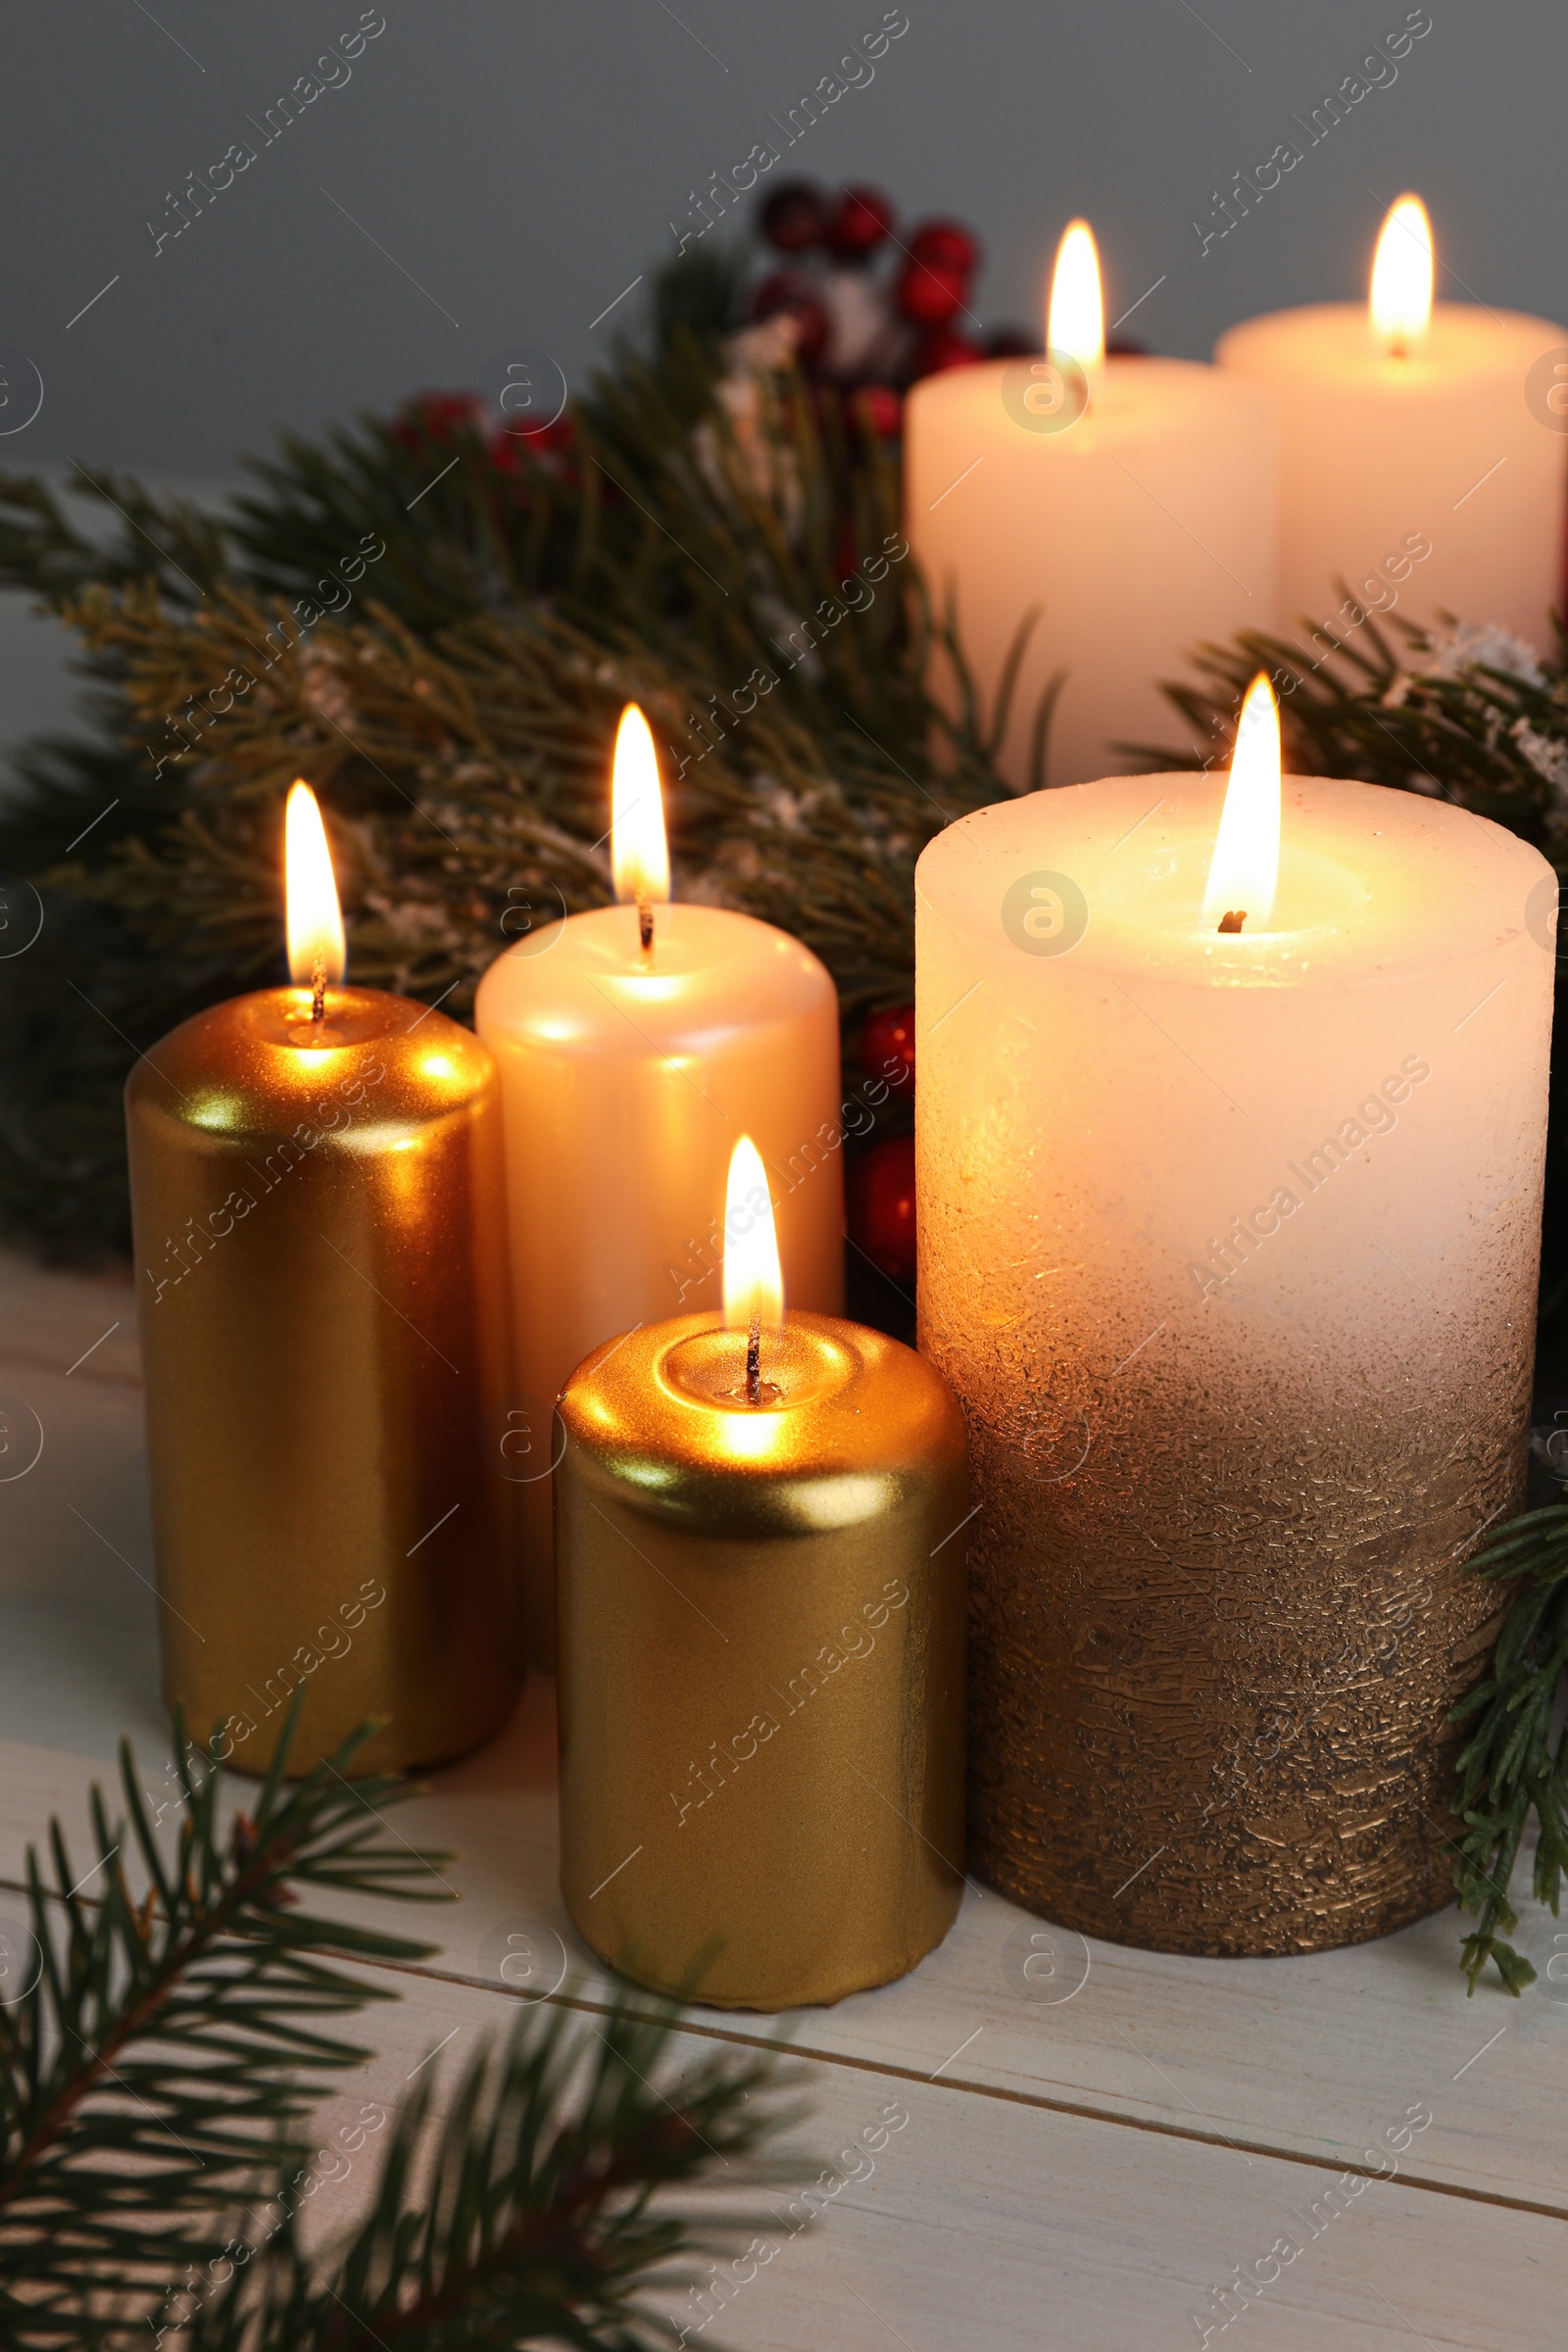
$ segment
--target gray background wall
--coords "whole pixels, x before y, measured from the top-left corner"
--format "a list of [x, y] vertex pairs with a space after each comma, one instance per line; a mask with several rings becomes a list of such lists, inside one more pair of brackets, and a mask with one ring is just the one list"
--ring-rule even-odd
[[[669, 225], [714, 170], [727, 170], [883, 16], [883, 0], [795, 0], [788, 8], [712, 0], [380, 0], [386, 29], [270, 147], [248, 124], [362, 17], [358, 1], [8, 0], [0, 128], [9, 233], [0, 252], [0, 345], [28, 355], [45, 381], [43, 410], [25, 431], [0, 440], [0, 465], [54, 467], [73, 456], [188, 479], [220, 479], [281, 420], [306, 427], [423, 386], [469, 384], [496, 349], [518, 340], [546, 348], [577, 381], [620, 324], [635, 325], [639, 287], [596, 329], [589, 322], [675, 241]], [[904, 0], [909, 29], [778, 168], [883, 183], [906, 215], [952, 211], [979, 229], [989, 258], [976, 307], [988, 320], [1035, 316], [1046, 258], [1072, 211], [1092, 217], [1107, 267], [1111, 317], [1162, 277], [1131, 322], [1157, 350], [1202, 357], [1224, 325], [1259, 310], [1360, 291], [1382, 204], [1408, 184], [1427, 196], [1441, 248], [1440, 291], [1562, 318], [1567, 314], [1568, 12], [1559, 0], [1430, 0], [1431, 31], [1234, 232], [1201, 254], [1189, 222], [1236, 168], [1250, 169], [1407, 14], [1402, 0]], [[0, 655], [0, 737], [57, 698], [49, 655], [9, 626]], [[172, 224], [171, 196], [243, 137], [259, 152], [244, 175], [156, 255], [147, 220]]]

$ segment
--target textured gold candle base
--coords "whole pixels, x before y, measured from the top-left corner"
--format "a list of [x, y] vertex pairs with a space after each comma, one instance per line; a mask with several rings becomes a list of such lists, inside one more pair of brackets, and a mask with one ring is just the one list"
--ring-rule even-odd
[[1517, 1506], [1524, 1482], [1514, 1447], [1478, 1438], [1422, 1466], [1426, 1425], [1411, 1424], [1409, 1451], [1390, 1451], [1369, 1477], [1364, 1427], [1318, 1450], [1309, 1513], [1288, 1509], [1306, 1446], [1228, 1489], [1220, 1465], [1230, 1446], [1172, 1466], [1168, 1490], [1106, 1470], [1021, 1494], [1014, 1464], [997, 1462], [971, 1555], [970, 1860], [975, 1873], [1027, 1907], [1089, 1936], [1155, 1950], [1218, 1956], [1300, 1953], [1369, 1940], [1409, 1924], [1454, 1899], [1453, 1757], [1463, 1735], [1447, 1715], [1480, 1675], [1503, 1615], [1497, 1589], [1460, 1573], [1476, 1529]]
[[963, 1523], [968, 1509], [962, 1417], [938, 1374], [897, 1342], [825, 1316], [791, 1314], [787, 1333], [766, 1343], [761, 1370], [775, 1401], [751, 1410], [742, 1403], [746, 1334], [716, 1329], [714, 1316], [678, 1318], [608, 1344], [577, 1369], [561, 1401], [565, 1446], [557, 1479], [562, 1779], [562, 1887], [572, 1922], [602, 1959], [641, 1984], [720, 2007], [763, 2010], [830, 2002], [905, 1974], [948, 1933], [962, 1892]]

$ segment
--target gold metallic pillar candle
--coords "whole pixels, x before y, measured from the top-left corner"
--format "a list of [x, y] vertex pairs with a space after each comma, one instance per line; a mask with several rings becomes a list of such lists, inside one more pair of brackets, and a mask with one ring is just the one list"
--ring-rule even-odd
[[[308, 1690], [290, 1766], [304, 1770], [369, 1714], [388, 1720], [361, 1759], [368, 1767], [431, 1763], [472, 1747], [505, 1719], [520, 1677], [509, 1488], [502, 1457], [508, 1359], [505, 1298], [490, 1270], [504, 1246], [500, 1108], [494, 1064], [480, 1043], [442, 1015], [382, 992], [346, 987], [330, 870], [314, 800], [296, 786], [290, 816], [290, 967], [309, 984], [237, 998], [184, 1022], [136, 1065], [126, 1101], [165, 1690], [196, 1737], [247, 1770], [267, 1768], [291, 1690]], [[301, 843], [321, 891], [315, 924], [304, 923]]]
[[[756, 1308], [732, 1322], [738, 1219], [732, 1174], [723, 1318], [710, 1312], [645, 1327], [596, 1349], [569, 1380], [559, 1406], [564, 1445], [556, 1474], [563, 1887], [570, 1918], [599, 1956], [637, 1982], [721, 2006], [766, 2010], [830, 2001], [904, 1974], [947, 1934], [961, 1895], [965, 1449], [961, 1415], [937, 1372], [894, 1340], [831, 1317]], [[772, 1239], [765, 1186], [754, 1152], [751, 1218]]]

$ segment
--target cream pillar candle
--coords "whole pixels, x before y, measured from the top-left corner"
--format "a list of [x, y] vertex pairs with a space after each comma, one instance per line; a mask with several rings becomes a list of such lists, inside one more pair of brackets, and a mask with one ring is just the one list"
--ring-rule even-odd
[[718, 1306], [722, 1245], [709, 1205], [722, 1200], [730, 1152], [742, 1132], [754, 1137], [770, 1171], [786, 1282], [803, 1309], [837, 1314], [843, 1296], [838, 1005], [831, 976], [795, 939], [737, 911], [670, 903], [652, 742], [639, 712], [623, 721], [616, 764], [616, 890], [628, 903], [556, 921], [520, 939], [483, 976], [475, 1006], [476, 1027], [499, 1066], [505, 1116], [512, 1275], [519, 1397], [500, 1444], [522, 1501], [524, 1599], [534, 1655], [552, 1657], [554, 1618], [550, 1473], [554, 1401], [573, 1369], [600, 1343], [645, 1324]]
[[[1098, 271], [1088, 231], [1078, 222], [1063, 240], [1048, 336], [1050, 354], [949, 370], [916, 384], [906, 406], [906, 532], [940, 614], [952, 598], [964, 656], [987, 712], [992, 710], [1016, 634], [1032, 611], [1039, 614], [1019, 670], [1000, 764], [1015, 790], [1029, 789], [1035, 710], [1055, 671], [1066, 673], [1050, 727], [1048, 782], [1074, 783], [1129, 764], [1118, 744], [1169, 740], [1180, 728], [1157, 683], [1186, 674], [1192, 645], [1276, 624], [1276, 433], [1268, 398], [1236, 376], [1177, 360], [1104, 358]], [[938, 691], [956, 694], [947, 663], [938, 659]]]
[[1518, 1499], [1530, 1387], [1551, 1004], [1556, 879], [1534, 848], [1446, 803], [1353, 782], [1286, 779], [1277, 899], [1247, 861], [1219, 860], [1206, 898], [1225, 779], [1185, 773], [1109, 779], [982, 808], [937, 837], [916, 871], [920, 1343], [966, 1406], [979, 1510], [971, 1528], [971, 1851], [983, 1876], [1057, 1920], [1113, 1939], [1210, 1952], [1300, 1949], [1375, 1935], [1451, 1899], [1449, 1707], [1478, 1671], [1496, 1592], [1456, 1573], [1477, 1533]]
[[1560, 600], [1566, 438], [1546, 396], [1555, 388], [1550, 356], [1568, 357], [1568, 329], [1549, 321], [1474, 303], [1432, 303], [1432, 234], [1417, 199], [1406, 197], [1392, 209], [1380, 239], [1370, 303], [1301, 307], [1247, 321], [1222, 336], [1214, 356], [1226, 374], [1270, 395], [1281, 428], [1281, 612], [1288, 629], [1330, 618], [1346, 596], [1426, 622], [1445, 610], [1467, 621], [1499, 623], [1541, 649], [1550, 643], [1548, 612]]

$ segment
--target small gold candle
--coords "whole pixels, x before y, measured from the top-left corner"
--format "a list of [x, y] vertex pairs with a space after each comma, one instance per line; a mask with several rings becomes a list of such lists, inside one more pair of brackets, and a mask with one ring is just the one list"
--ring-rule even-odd
[[965, 1442], [961, 1416], [940, 1374], [897, 1341], [832, 1317], [784, 1311], [761, 1160], [745, 1138], [731, 1162], [722, 1312], [674, 1318], [602, 1345], [580, 1365], [562, 1395], [556, 1477], [563, 1890], [572, 1922], [599, 1956], [638, 1983], [721, 2006], [769, 2010], [833, 2000], [905, 1974], [947, 1934], [961, 1895]]
[[520, 1677], [509, 1486], [503, 1457], [509, 1366], [504, 1295], [492, 1272], [505, 1246], [500, 1101], [493, 1061], [477, 1039], [437, 1012], [385, 993], [343, 986], [344, 946], [327, 848], [313, 795], [296, 785], [287, 817], [291, 986], [228, 1001], [182, 1024], [138, 1062], [125, 1090], [166, 1699], [183, 1706], [191, 1734], [242, 1768], [265, 1770], [293, 1689], [308, 1688], [290, 1768], [304, 1771], [369, 1714], [388, 1721], [359, 1759], [367, 1770], [434, 1762], [469, 1749], [504, 1721]]

